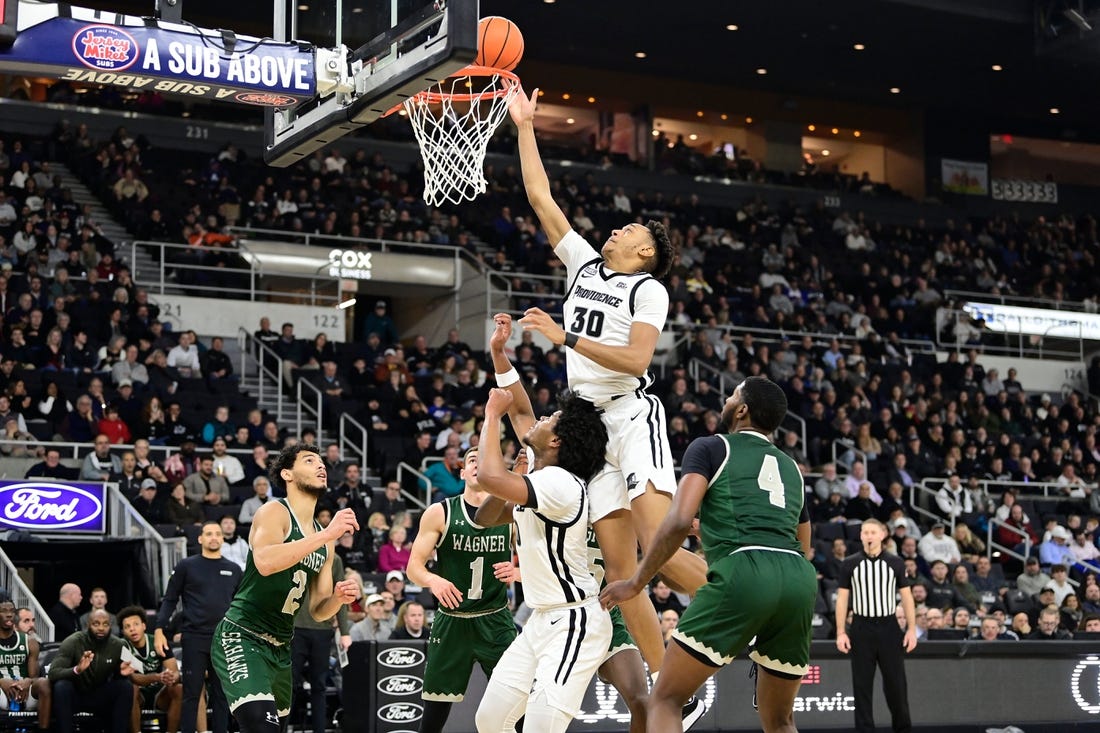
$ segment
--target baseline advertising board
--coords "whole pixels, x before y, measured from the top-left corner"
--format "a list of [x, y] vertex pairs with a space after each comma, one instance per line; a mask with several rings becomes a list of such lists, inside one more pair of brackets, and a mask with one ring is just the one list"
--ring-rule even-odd
[[[1093, 642], [969, 642], [923, 642], [905, 661], [914, 724], [923, 727], [966, 724], [995, 726], [1016, 725], [1026, 729], [1029, 723], [1063, 724], [1100, 726], [1100, 657]], [[344, 677], [344, 689], [370, 689], [370, 695], [344, 696], [344, 730], [348, 733], [410, 733], [418, 730], [423, 713], [422, 688], [426, 644], [417, 640], [353, 644]], [[851, 730], [855, 719], [850, 660], [836, 651], [834, 642], [813, 642], [810, 667], [795, 702], [795, 720], [801, 730]], [[760, 730], [759, 719], [752, 706], [753, 683], [748, 674], [751, 663], [741, 655], [709, 681], [702, 693], [711, 708], [692, 730], [728, 733]], [[630, 718], [626, 705], [613, 688], [593, 679], [572, 728], [596, 733], [622, 731]], [[464, 700], [453, 705], [447, 728], [448, 733], [475, 733], [474, 713], [487, 688], [485, 678], [476, 667]], [[875, 712], [880, 724], [890, 718], [879, 684], [875, 686]]]
[[0, 529], [28, 531], [37, 533], [90, 534], [105, 534], [107, 527], [107, 486], [101, 483], [78, 483], [44, 480], [24, 480], [20, 481], [0, 480]]

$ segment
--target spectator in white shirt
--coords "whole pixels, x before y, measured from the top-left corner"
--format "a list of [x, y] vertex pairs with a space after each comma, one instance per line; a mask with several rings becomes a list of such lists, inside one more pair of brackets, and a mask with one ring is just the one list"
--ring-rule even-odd
[[214, 462], [214, 473], [223, 477], [232, 486], [244, 481], [245, 477], [243, 466], [236, 457], [227, 453], [227, 445], [224, 437], [216, 437], [212, 444], [212, 450]]
[[184, 332], [180, 334], [178, 345], [172, 348], [167, 355], [168, 366], [177, 369], [182, 377], [189, 378], [199, 378], [201, 374], [198, 348], [194, 346], [190, 332]]
[[953, 474], [939, 490], [936, 495], [936, 502], [941, 514], [946, 518], [954, 518], [956, 522], [961, 521], [966, 523], [974, 512], [974, 505], [970, 494], [961, 484], [961, 477], [957, 474]]
[[956, 541], [945, 532], [945, 525], [942, 521], [938, 521], [933, 524], [931, 531], [923, 536], [918, 543], [918, 550], [922, 557], [930, 564], [936, 560], [941, 560], [951, 566], [961, 561], [961, 555]]

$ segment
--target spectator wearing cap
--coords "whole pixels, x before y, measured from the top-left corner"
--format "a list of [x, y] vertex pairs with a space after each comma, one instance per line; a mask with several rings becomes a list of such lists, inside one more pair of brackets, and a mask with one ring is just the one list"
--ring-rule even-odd
[[923, 536], [918, 543], [919, 552], [924, 559], [931, 564], [937, 560], [951, 564], [955, 564], [961, 561], [961, 554], [954, 538], [946, 534], [944, 522], [938, 520], [932, 524], [931, 531]]
[[412, 378], [402, 354], [399, 346], [386, 348], [382, 356], [380, 363], [376, 365], [374, 372], [374, 380], [377, 385], [385, 385], [391, 382], [391, 375], [396, 372], [400, 375], [399, 385], [411, 384]]
[[352, 626], [350, 630], [351, 641], [380, 641], [388, 639], [393, 632], [395, 623], [393, 616], [386, 611], [384, 600], [380, 594], [370, 594], [365, 601], [366, 617]]
[[158, 489], [156, 481], [151, 478], [142, 479], [138, 495], [130, 501], [134, 507], [143, 518], [151, 524], [155, 525], [167, 522], [163, 497], [158, 495]]
[[399, 570], [392, 570], [386, 573], [384, 584], [384, 591], [392, 596], [393, 606], [387, 605], [388, 610], [392, 609], [392, 613], [396, 614], [396, 609], [405, 599], [405, 584], [406, 580], [403, 571]]
[[1016, 581], [1016, 587], [1031, 597], [1040, 593], [1043, 588], [1051, 582], [1051, 577], [1041, 570], [1039, 559], [1031, 555], [1025, 563], [1024, 572], [1017, 576]]
[[367, 315], [363, 322], [362, 332], [365, 334], [376, 333], [380, 339], [382, 344], [389, 345], [396, 344], [400, 338], [394, 321], [388, 314], [388, 310], [386, 302], [382, 300], [377, 300], [374, 305], [372, 312]]
[[1068, 545], [1070, 538], [1070, 533], [1064, 526], [1057, 525], [1051, 529], [1049, 539], [1039, 546], [1039, 558], [1042, 565], [1052, 566], [1058, 564], [1069, 566], [1074, 564], [1074, 556]]

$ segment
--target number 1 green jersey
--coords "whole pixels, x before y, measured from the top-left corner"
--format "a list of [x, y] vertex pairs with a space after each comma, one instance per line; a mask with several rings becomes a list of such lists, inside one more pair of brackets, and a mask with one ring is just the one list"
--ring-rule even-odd
[[804, 480], [796, 463], [776, 447], [763, 435], [754, 431], [742, 431], [732, 434], [710, 436], [693, 441], [686, 452], [682, 464], [682, 475], [694, 473], [704, 476], [709, 486], [700, 506], [700, 537], [709, 565], [743, 547], [760, 547], [803, 552], [797, 536], [804, 500]]
[[511, 560], [511, 524], [494, 527], [482, 527], [474, 522], [461, 495], [447, 499], [442, 505], [445, 517], [444, 529], [436, 546], [437, 559], [436, 573], [454, 584], [463, 595], [463, 600], [456, 609], [439, 609], [442, 613], [460, 614], [477, 614], [499, 610], [507, 605], [507, 586], [496, 579], [493, 573], [493, 564]]
[[[267, 576], [261, 575], [255, 567], [251, 550], [248, 555], [242, 581], [226, 615], [226, 619], [257, 637], [276, 644], [288, 644], [293, 636], [294, 620], [308, 585], [320, 571], [327, 558], [327, 546], [322, 546], [291, 567]], [[287, 500], [283, 498], [276, 500], [290, 513], [290, 528], [283, 542], [288, 543], [305, 537]], [[320, 525], [314, 520], [314, 531], [322, 531]]]

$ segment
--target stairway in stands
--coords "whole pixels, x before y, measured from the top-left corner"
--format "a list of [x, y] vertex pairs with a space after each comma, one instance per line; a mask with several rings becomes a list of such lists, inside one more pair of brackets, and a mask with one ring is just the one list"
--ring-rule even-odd
[[134, 237], [112, 214], [82, 181], [62, 163], [54, 161], [50, 163], [50, 171], [61, 177], [63, 186], [69, 188], [72, 192], [74, 201], [82, 207], [86, 204], [91, 205], [91, 218], [100, 228], [102, 235], [115, 244], [115, 260], [124, 260], [129, 264], [134, 281], [143, 286], [156, 282], [158, 269], [152, 257], [140, 247], [132, 254], [130, 244]]

